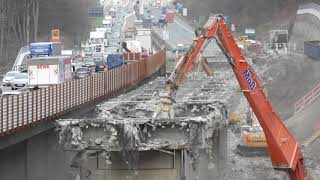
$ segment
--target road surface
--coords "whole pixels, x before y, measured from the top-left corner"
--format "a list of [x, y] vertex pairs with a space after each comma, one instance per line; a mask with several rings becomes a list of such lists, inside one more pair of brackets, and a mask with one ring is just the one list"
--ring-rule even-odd
[[[167, 40], [167, 43], [174, 48], [176, 48], [178, 44], [192, 44], [193, 40], [196, 38], [194, 32], [195, 28], [193, 27], [182, 19], [182, 18], [177, 15], [176, 14], [173, 23], [168, 23], [168, 27], [163, 28], [159, 28], [155, 26], [154, 27], [155, 32], [159, 34], [161, 38], [163, 34], [163, 31], [166, 31], [169, 35], [169, 40]], [[207, 57], [221, 55], [220, 48], [219, 50], [218, 46], [213, 42], [208, 45], [208, 46], [204, 52], [204, 56]], [[151, 11], [151, 14], [154, 15], [156, 19], [160, 19], [159, 18], [161, 14], [161, 9], [150, 6], [148, 7]]]

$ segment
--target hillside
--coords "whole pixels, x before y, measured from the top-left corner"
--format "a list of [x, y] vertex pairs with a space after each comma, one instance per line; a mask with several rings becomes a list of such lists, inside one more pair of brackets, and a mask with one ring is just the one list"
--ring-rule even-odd
[[41, 1], [40, 7], [39, 26], [39, 36], [42, 37], [42, 40], [45, 40], [49, 38], [51, 29], [56, 28], [60, 29], [62, 35], [65, 40], [64, 45], [68, 48], [72, 48], [74, 44], [79, 42], [83, 36], [86, 36], [90, 29], [89, 24], [90, 26], [89, 19], [87, 12], [88, 12], [88, 7], [94, 5], [96, 1], [92, 0], [57, 0], [53, 1]]
[[[38, 16], [33, 16], [34, 9], [32, 12], [31, 10], [27, 11], [23, 7], [15, 11], [6, 8], [7, 6], [11, 9], [18, 8], [20, 4], [14, 3], [17, 2], [13, 0], [11, 1], [5, 1], [5, 6], [1, 7], [4, 11], [0, 13], [6, 13], [4, 17], [18, 17], [19, 20], [24, 18], [23, 14], [27, 12], [33, 14], [29, 17], [31, 22], [35, 22], [36, 17], [38, 17], [38, 26], [37, 41], [48, 41], [51, 34], [51, 29], [56, 28], [60, 29], [61, 34], [65, 48], [72, 48], [76, 44], [80, 44], [81, 39], [86, 35], [90, 28], [90, 22], [87, 13], [89, 9], [87, 8], [96, 4], [96, 0], [56, 0], [52, 1], [46, 0], [34, 0], [39, 2], [38, 8], [39, 10]], [[15, 22], [16, 26], [12, 25], [12, 18], [6, 18], [4, 23], [8, 24], [6, 30], [4, 38], [5, 38], [5, 43], [3, 47], [0, 46], [0, 65], [3, 66], [6, 64], [13, 64], [15, 58], [21, 46], [28, 44], [26, 38], [27, 35], [21, 35], [24, 33], [15, 33], [14, 27], [23, 27], [22, 32], [29, 28], [30, 37], [28, 38], [30, 42], [34, 42], [34, 35], [33, 24], [19, 23]], [[9, 7], [10, 3], [11, 7]]]
[[237, 33], [242, 34], [247, 27], [256, 28], [257, 32], [257, 37], [261, 39], [265, 38], [269, 30], [273, 29], [286, 28], [290, 28], [290, 25], [295, 18], [295, 14], [298, 7], [299, 2], [295, 0], [237, 0], [239, 1], [229, 0], [222, 1], [218, 0], [202, 0], [198, 1], [186, 0], [182, 0], [188, 9], [188, 19], [199, 19], [198, 16], [207, 16], [211, 13], [215, 14], [220, 13], [231, 16], [233, 24], [235, 24]]

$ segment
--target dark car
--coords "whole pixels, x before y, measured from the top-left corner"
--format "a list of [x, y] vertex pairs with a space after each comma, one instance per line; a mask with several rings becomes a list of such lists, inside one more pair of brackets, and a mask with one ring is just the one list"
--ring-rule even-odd
[[79, 79], [92, 75], [92, 74], [91, 70], [87, 67], [81, 67], [77, 69], [76, 68], [75, 74], [75, 78], [78, 79]]
[[158, 26], [158, 20], [154, 18], [152, 20], [152, 25], [154, 26]]
[[95, 61], [95, 72], [104, 71], [105, 66], [105, 62], [103, 61]]
[[158, 24], [158, 28], [165, 28], [163, 27], [167, 26], [167, 20], [165, 16], [161, 16], [159, 19]]

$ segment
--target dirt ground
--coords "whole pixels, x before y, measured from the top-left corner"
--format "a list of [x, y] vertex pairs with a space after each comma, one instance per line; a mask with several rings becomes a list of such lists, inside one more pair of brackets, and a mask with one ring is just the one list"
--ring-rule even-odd
[[306, 57], [307, 56], [296, 54], [291, 54], [284, 56], [276, 56], [272, 57], [272, 66], [270, 63], [270, 69], [264, 74], [264, 78], [267, 79], [267, 83], [266, 88], [270, 99], [272, 103], [274, 108], [278, 113], [282, 119], [286, 119], [293, 115], [294, 108], [294, 104], [316, 84], [320, 82], [320, 73], [318, 69], [320, 68], [320, 61], [316, 61]]

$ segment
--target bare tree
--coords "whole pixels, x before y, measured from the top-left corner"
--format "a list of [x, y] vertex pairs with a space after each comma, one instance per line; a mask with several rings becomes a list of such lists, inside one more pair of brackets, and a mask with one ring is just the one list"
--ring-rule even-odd
[[4, 35], [5, 31], [4, 33], [5, 25], [5, 21], [4, 16], [5, 18], [4, 0], [0, 0], [0, 54], [3, 54], [4, 43], [5, 33]]
[[36, 43], [38, 35], [38, 31], [39, 15], [39, 0], [32, 0], [32, 11], [33, 27], [33, 41], [35, 41]]
[[[64, 36], [69, 39], [75, 34], [86, 34], [88, 24], [87, 9], [90, 3], [94, 4], [96, 0], [56, 0], [52, 1], [44, 0], [0, 0], [0, 62], [9, 56], [11, 60], [16, 56], [17, 52], [21, 46], [24, 46], [31, 42], [36, 42], [40, 39], [48, 39], [50, 35], [50, 30], [53, 28], [59, 28]], [[73, 45], [69, 43], [71, 47]]]

